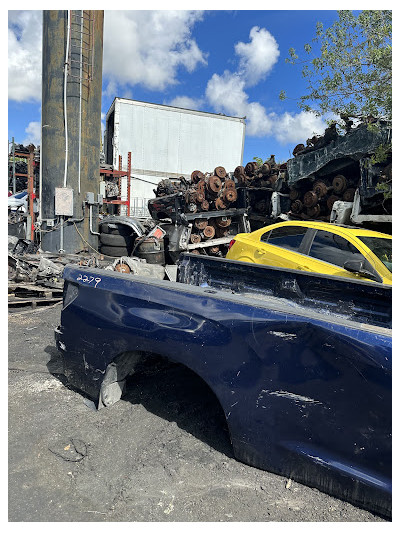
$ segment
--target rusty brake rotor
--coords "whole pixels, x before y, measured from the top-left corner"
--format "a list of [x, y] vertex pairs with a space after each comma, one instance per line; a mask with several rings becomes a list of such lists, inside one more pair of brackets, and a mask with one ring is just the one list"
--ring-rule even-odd
[[198, 234], [191, 233], [190, 238], [191, 243], [195, 244], [201, 242], [201, 236]]
[[317, 204], [318, 200], [318, 195], [313, 191], [307, 191], [304, 195], [303, 201], [304, 205], [308, 208], [314, 207]]
[[221, 228], [226, 228], [230, 226], [231, 224], [231, 218], [229, 217], [225, 217], [225, 216], [223, 217], [217, 217], [215, 220], [216, 225]]
[[220, 166], [219, 166], [214, 169], [214, 174], [220, 178], [220, 179], [224, 179], [226, 177], [227, 173], [224, 167]]
[[191, 176], [191, 180], [193, 183], [197, 183], [202, 179], [204, 179], [204, 175], [201, 171], [197, 170], [196, 170], [192, 172]]
[[207, 181], [207, 188], [210, 192], [214, 194], [218, 194], [220, 191], [222, 187], [222, 183], [221, 179], [217, 176], [214, 175], [209, 177]]
[[347, 187], [347, 182], [346, 178], [342, 175], [338, 175], [333, 178], [332, 183], [333, 189], [335, 193], [339, 194], [343, 192]]
[[203, 235], [205, 239], [211, 239], [214, 237], [215, 233], [215, 229], [213, 226], [209, 225], [203, 230]]
[[222, 197], [224, 202], [228, 202], [231, 203], [236, 201], [237, 199], [237, 194], [236, 189], [232, 188], [226, 188], [222, 193]]
[[194, 224], [195, 227], [199, 230], [203, 230], [208, 224], [208, 220], [206, 219], [195, 219]]

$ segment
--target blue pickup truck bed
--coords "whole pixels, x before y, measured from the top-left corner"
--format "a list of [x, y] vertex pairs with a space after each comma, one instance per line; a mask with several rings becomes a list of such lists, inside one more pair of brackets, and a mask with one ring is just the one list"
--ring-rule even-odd
[[60, 325], [56, 330], [56, 342], [63, 356], [65, 374], [71, 383], [98, 401], [100, 407], [110, 405], [121, 396], [126, 378], [148, 354], [156, 354], [185, 365], [201, 377], [213, 391], [224, 411], [235, 456], [240, 461], [296, 480], [385, 516], [391, 515], [391, 288], [368, 282], [350, 282], [343, 279], [291, 271], [277, 271], [268, 267], [184, 254], [179, 266], [178, 282], [160, 281], [96, 269], [65, 267], [64, 305]]

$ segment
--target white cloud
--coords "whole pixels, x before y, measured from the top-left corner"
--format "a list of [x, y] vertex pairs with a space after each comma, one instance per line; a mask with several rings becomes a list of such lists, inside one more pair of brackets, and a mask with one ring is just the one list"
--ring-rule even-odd
[[42, 11], [37, 10], [33, 11], [9, 11], [8, 46], [8, 93], [9, 99], [20, 102], [29, 101], [40, 101], [42, 96], [41, 92], [42, 80]]
[[41, 141], [41, 123], [39, 122], [30, 122], [26, 128], [25, 129], [27, 136], [22, 142], [23, 146], [24, 145], [34, 144], [35, 146], [40, 145]]
[[245, 88], [254, 85], [264, 79], [278, 60], [279, 52], [277, 43], [273, 36], [266, 30], [255, 26], [250, 30], [250, 43], [239, 42], [235, 46], [235, 52], [240, 58], [239, 66], [236, 72], [225, 70], [222, 75], [214, 74], [209, 80], [205, 92], [208, 102], [216, 111], [235, 116], [246, 117], [246, 134], [250, 136], [274, 136], [281, 144], [305, 142], [311, 135], [323, 133], [326, 127], [326, 123], [324, 119], [311, 113], [301, 112], [297, 114], [286, 113], [279, 115], [273, 112], [268, 112], [260, 102], [250, 102]]
[[270, 32], [265, 29], [254, 26], [250, 32], [250, 43], [238, 42], [235, 46], [235, 52], [240, 57], [239, 70], [240, 75], [246, 80], [246, 86], [254, 86], [265, 78], [277, 61], [280, 54], [277, 42]]
[[113, 80], [109, 80], [104, 91], [103, 92], [104, 95], [110, 97], [116, 96], [118, 89], [117, 83]]
[[198, 110], [203, 106], [204, 100], [200, 98], [197, 99], [186, 96], [177, 96], [169, 101], [164, 101], [165, 105], [187, 109]]
[[319, 135], [323, 133], [327, 126], [326, 122], [323, 118], [315, 116], [313, 113], [308, 113], [303, 111], [297, 114], [291, 114], [287, 112], [280, 116], [275, 128], [274, 127], [275, 133], [274, 134], [278, 141], [283, 144], [288, 143], [305, 143], [306, 139], [314, 135]]
[[256, 136], [262, 136], [269, 135], [273, 134], [274, 123], [274, 119], [276, 115], [272, 113], [267, 114], [266, 110], [260, 103], [256, 102], [248, 103], [247, 109], [247, 113], [248, 121], [246, 129], [249, 135]]
[[245, 82], [239, 74], [225, 71], [223, 75], [214, 74], [207, 84], [206, 92], [206, 96], [209, 102], [217, 112], [224, 112], [225, 114], [242, 117], [246, 116], [247, 120], [246, 133], [253, 136], [261, 136], [270, 134], [273, 124], [273, 114], [267, 114], [265, 109], [259, 102], [249, 102], [247, 93], [244, 90]]
[[104, 75], [111, 78], [120, 85], [131, 85], [140, 84], [149, 89], [156, 90], [162, 90], [169, 85], [178, 84], [178, 70], [182, 67], [191, 72], [199, 65], [207, 63], [205, 54], [200, 50], [196, 42], [191, 37], [191, 32], [195, 23], [202, 19], [203, 15], [202, 11], [106, 11], [104, 21], [104, 44], [103, 71]]
[[133, 99], [133, 93], [131, 89], [129, 88], [125, 88], [121, 94], [120, 96], [123, 98], [128, 99]]
[[218, 111], [224, 111], [229, 114], [235, 114], [243, 116], [245, 109], [248, 96], [243, 90], [245, 82], [241, 79], [239, 75], [226, 70], [222, 76], [214, 74], [208, 82], [206, 89], [206, 96], [211, 105]]
[[106, 113], [102, 112], [101, 113], [101, 132], [102, 140], [104, 135], [105, 129], [105, 125]]
[[248, 102], [249, 97], [244, 89], [246, 83], [239, 74], [225, 71], [222, 76], [214, 74], [207, 84], [206, 95], [208, 101], [216, 111], [235, 116], [246, 117], [246, 134], [250, 136], [273, 136], [282, 144], [304, 142], [314, 134], [322, 134], [327, 126], [324, 118], [303, 111], [297, 114], [285, 113], [281, 116], [274, 113], [267, 113], [266, 109], [258, 102]]
[[255, 85], [265, 78], [277, 61], [280, 54], [276, 40], [266, 29], [255, 26], [250, 31], [248, 43], [238, 42], [235, 46], [235, 52], [239, 59], [239, 65], [237, 71], [233, 73], [225, 69], [223, 75], [214, 74], [208, 82], [206, 90], [206, 96], [209, 102], [217, 112], [223, 112], [230, 115], [247, 117], [246, 133], [251, 136], [263, 136], [272, 134], [275, 117], [274, 113], [267, 113], [266, 109], [258, 102], [249, 102], [249, 97], [244, 88]]
[[[105, 11], [104, 23], [103, 72], [105, 78], [110, 78], [105, 93], [110, 96], [115, 96], [119, 85], [124, 96], [131, 97], [128, 85], [141, 84], [145, 87], [154, 90], [162, 90], [169, 85], [178, 84], [178, 72], [181, 67], [192, 73], [198, 66], [207, 64], [205, 53], [201, 51], [191, 34], [194, 25], [203, 18], [203, 11], [155, 11], [133, 11]], [[20, 102], [41, 101], [42, 63], [42, 10], [9, 11], [8, 48], [8, 81], [9, 99]]]

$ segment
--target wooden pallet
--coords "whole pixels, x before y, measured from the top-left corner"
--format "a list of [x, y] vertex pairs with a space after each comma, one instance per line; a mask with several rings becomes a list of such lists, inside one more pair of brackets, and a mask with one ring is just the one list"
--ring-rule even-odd
[[13, 308], [18, 307], [25, 307], [29, 306], [34, 310], [37, 306], [50, 305], [62, 300], [63, 294], [63, 290], [58, 288], [52, 288], [44, 287], [29, 283], [16, 283], [10, 282], [8, 286], [8, 306]]

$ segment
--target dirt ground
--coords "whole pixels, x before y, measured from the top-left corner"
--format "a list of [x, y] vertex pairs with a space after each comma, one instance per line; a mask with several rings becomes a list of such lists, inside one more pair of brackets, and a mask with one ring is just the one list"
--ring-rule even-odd
[[111, 407], [97, 411], [89, 400], [68, 386], [62, 373], [61, 361], [55, 348], [53, 329], [59, 322], [61, 306], [9, 314], [9, 522], [53, 522], [57, 521], [80, 522], [270, 522], [385, 522], [382, 518], [310, 488], [276, 475], [247, 466], [234, 459], [222, 412], [214, 397], [200, 379], [180, 365], [163, 364], [148, 368], [132, 379], [122, 400]]

